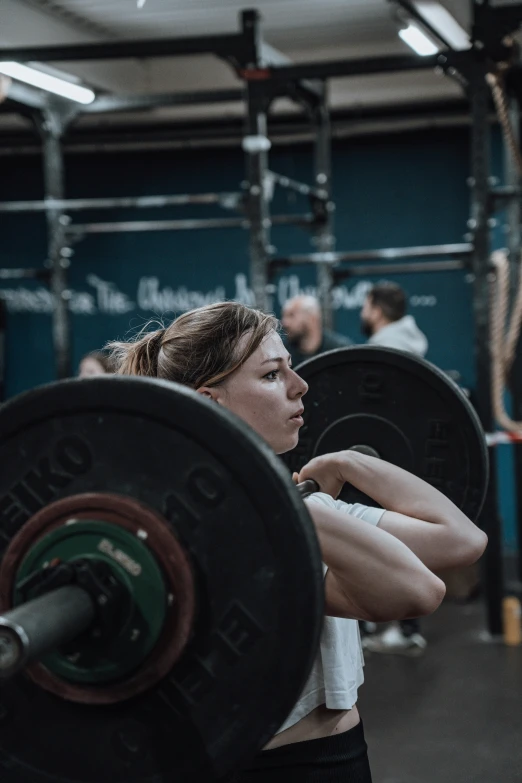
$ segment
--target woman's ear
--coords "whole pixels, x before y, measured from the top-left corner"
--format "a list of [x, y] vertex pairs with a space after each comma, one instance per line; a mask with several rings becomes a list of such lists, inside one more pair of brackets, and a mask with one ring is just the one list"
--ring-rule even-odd
[[203, 386], [196, 390], [198, 394], [200, 394], [209, 400], [215, 402], [219, 404], [221, 395], [218, 388], [214, 387], [209, 387]]

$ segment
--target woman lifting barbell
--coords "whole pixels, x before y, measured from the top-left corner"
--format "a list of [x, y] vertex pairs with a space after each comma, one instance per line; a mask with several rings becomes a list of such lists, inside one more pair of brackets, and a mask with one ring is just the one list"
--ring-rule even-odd
[[[445, 593], [444, 584], [430, 570], [477, 561], [486, 547], [487, 538], [448, 498], [424, 481], [389, 463], [355, 452], [343, 452], [314, 458], [294, 479], [314, 478], [321, 490], [305, 500], [316, 528], [323, 558], [326, 614], [319, 653], [298, 702], [278, 732], [247, 769], [238, 774], [237, 781], [295, 781], [311, 783], [344, 779], [353, 783], [366, 783], [372, 779], [362, 725], [357, 708], [357, 691], [363, 681], [363, 662], [357, 620], [387, 621], [430, 614], [438, 607]], [[187, 385], [215, 403], [229, 409], [251, 426], [280, 455], [297, 446], [307, 385], [293, 370], [278, 332], [277, 319], [237, 303], [217, 303], [185, 313], [165, 328], [147, 333], [131, 342], [110, 344], [119, 374], [161, 378]], [[348, 481], [388, 510], [336, 500], [344, 483]]]

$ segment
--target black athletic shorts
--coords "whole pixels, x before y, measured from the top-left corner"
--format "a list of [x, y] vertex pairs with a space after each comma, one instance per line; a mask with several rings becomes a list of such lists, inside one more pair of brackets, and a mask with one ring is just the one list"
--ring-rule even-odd
[[259, 753], [247, 768], [231, 777], [231, 783], [368, 783], [372, 781], [363, 726], [362, 721], [351, 730], [330, 736], [286, 745]]

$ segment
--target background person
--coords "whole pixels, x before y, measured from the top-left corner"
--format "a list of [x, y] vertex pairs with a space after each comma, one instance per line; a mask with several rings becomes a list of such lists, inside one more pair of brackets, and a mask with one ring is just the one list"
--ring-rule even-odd
[[[413, 316], [406, 314], [407, 306], [407, 298], [405, 292], [398, 284], [391, 282], [382, 282], [372, 287], [367, 295], [361, 313], [361, 330], [368, 339], [369, 344], [406, 351], [424, 357], [428, 349], [428, 339], [418, 327]], [[416, 619], [409, 619], [398, 623], [394, 623], [380, 634], [366, 635], [363, 641], [364, 648], [370, 651], [380, 653], [399, 653], [411, 656], [421, 655], [426, 648], [427, 642], [420, 632], [420, 622]], [[367, 624], [362, 626], [365, 632], [374, 630], [374, 626]]]
[[99, 350], [95, 350], [85, 355], [81, 360], [79, 365], [78, 378], [89, 377], [106, 374], [114, 372], [110, 355], [106, 352]]
[[392, 348], [413, 353], [424, 357], [428, 349], [428, 341], [423, 332], [419, 329], [413, 316], [406, 314], [407, 306], [407, 300], [404, 290], [394, 282], [381, 282], [371, 288], [366, 297], [361, 313], [361, 331], [368, 339], [368, 344]]
[[323, 327], [320, 303], [316, 297], [309, 295], [301, 295], [288, 300], [283, 307], [281, 322], [286, 336], [285, 344], [292, 358], [293, 366], [297, 367], [302, 362], [317, 355], [336, 348], [345, 347], [353, 344], [349, 338], [326, 329]]

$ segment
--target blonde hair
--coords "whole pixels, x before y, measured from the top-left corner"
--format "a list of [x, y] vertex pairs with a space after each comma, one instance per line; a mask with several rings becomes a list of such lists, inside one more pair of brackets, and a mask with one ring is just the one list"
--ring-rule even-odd
[[[203, 386], [217, 386], [242, 365], [255, 351], [270, 331], [279, 329], [277, 318], [236, 302], [220, 302], [195, 309], [185, 313], [174, 320], [168, 327], [147, 332], [150, 323], [131, 342], [112, 342], [108, 346], [112, 353], [113, 360], [119, 374], [152, 377], [173, 381], [197, 389]], [[239, 350], [240, 341], [244, 334], [249, 334], [249, 338]]]

